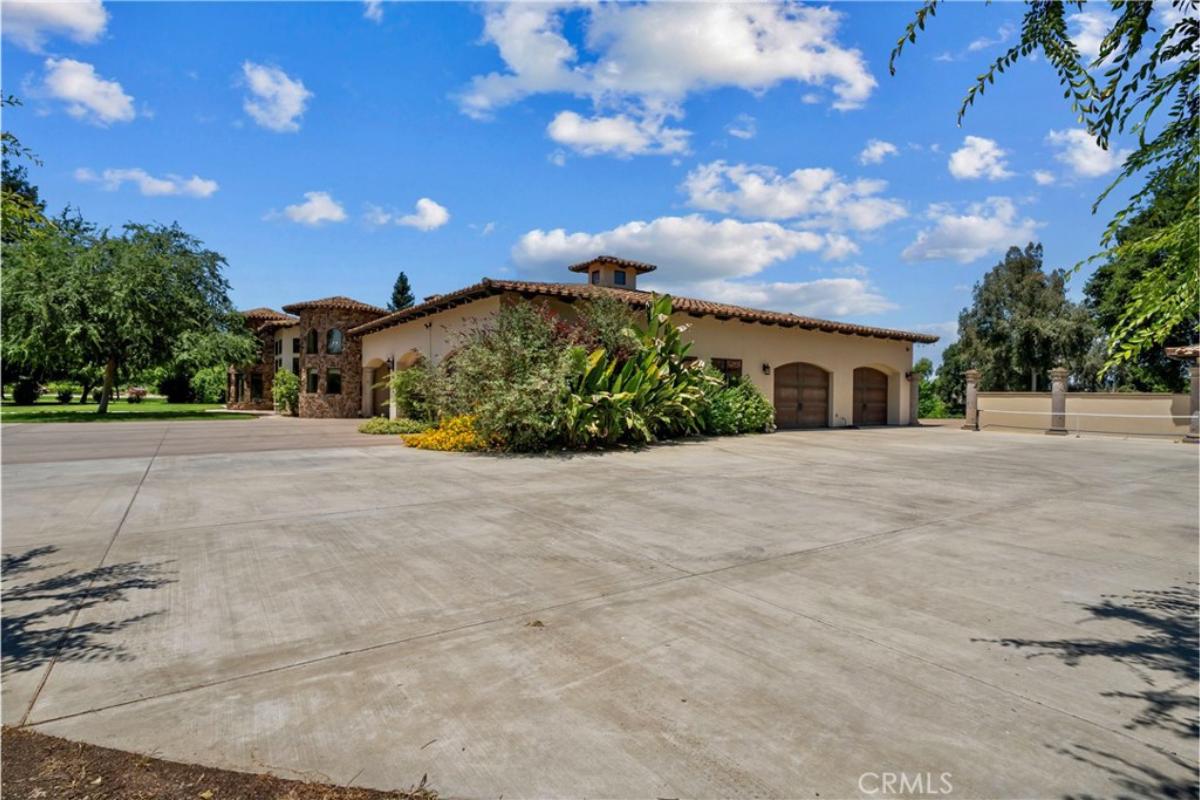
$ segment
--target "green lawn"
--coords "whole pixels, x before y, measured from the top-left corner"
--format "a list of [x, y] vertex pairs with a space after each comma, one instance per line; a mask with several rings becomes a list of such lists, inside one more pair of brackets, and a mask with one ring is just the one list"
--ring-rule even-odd
[[207, 409], [224, 409], [221, 404], [189, 403], [169, 403], [164, 399], [145, 398], [141, 403], [129, 403], [124, 399], [110, 401], [108, 413], [104, 415], [96, 414], [97, 404], [92, 402], [81, 405], [77, 402], [62, 405], [52, 396], [44, 396], [33, 405], [20, 406], [13, 404], [9, 397], [4, 397], [0, 409], [0, 422], [29, 422], [33, 423], [70, 422], [75, 423], [163, 420], [216, 419], [253, 419], [253, 415], [232, 413], [212, 413]]

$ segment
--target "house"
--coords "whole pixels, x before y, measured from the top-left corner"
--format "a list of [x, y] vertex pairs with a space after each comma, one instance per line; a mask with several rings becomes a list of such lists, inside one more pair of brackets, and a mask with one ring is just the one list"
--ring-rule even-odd
[[[404, 369], [423, 359], [436, 363], [453, 350], [457, 333], [497, 312], [504, 303], [539, 301], [566, 319], [574, 316], [573, 304], [601, 295], [614, 296], [636, 309], [645, 309], [653, 294], [637, 288], [638, 277], [658, 269], [654, 265], [611, 256], [599, 256], [567, 268], [583, 278], [569, 283], [489, 279], [456, 291], [426, 298], [421, 304], [395, 313], [341, 296], [283, 306], [284, 313], [259, 308], [247, 313], [247, 320], [272, 348], [261, 364], [231, 372], [231, 387], [239, 373], [248, 386], [238, 397], [255, 398], [255, 386], [264, 385], [269, 408], [269, 380], [260, 373], [288, 367], [301, 377], [300, 417], [347, 417], [383, 415], [389, 408], [387, 383], [391, 370]], [[873, 327], [674, 296], [674, 320], [689, 327], [686, 336], [694, 342], [691, 352], [730, 377], [746, 376], [774, 403], [779, 428], [807, 428], [915, 424], [918, 377], [912, 374], [913, 344], [937, 342], [935, 335]]]

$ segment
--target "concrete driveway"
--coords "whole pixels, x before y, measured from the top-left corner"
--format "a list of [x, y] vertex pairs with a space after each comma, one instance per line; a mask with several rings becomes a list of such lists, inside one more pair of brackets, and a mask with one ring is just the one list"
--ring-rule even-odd
[[885, 797], [1194, 797], [1197, 712], [1197, 451], [1180, 444], [969, 432], [945, 428], [784, 433], [569, 458], [503, 458], [421, 452], [355, 434], [345, 421], [260, 421], [3, 426], [4, 720], [59, 735], [186, 761], [385, 788], [410, 786], [423, 775], [447, 797]]

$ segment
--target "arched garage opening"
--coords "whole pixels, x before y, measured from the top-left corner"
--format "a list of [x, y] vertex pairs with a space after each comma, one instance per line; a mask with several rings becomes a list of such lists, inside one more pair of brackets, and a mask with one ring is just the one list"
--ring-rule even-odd
[[829, 426], [829, 404], [830, 386], [829, 373], [814, 364], [799, 362], [794, 362], [774, 368], [774, 403], [777, 428], [783, 429], [820, 428]]
[[889, 420], [889, 386], [888, 375], [881, 371], [870, 367], [859, 367], [854, 370], [854, 390], [853, 425], [860, 426], [887, 425]]

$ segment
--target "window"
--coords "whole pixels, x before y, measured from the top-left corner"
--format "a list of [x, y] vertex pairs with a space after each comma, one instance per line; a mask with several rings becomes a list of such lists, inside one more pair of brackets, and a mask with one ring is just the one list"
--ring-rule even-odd
[[319, 386], [319, 375], [318, 370], [314, 368], [309, 368], [307, 375], [307, 379], [306, 392], [313, 394], [317, 393]]
[[[292, 373], [298, 377], [300, 376], [300, 361], [298, 357], [294, 357], [292, 360]], [[296, 339], [297, 340], [293, 340], [297, 342], [300, 340]]]
[[592, 271], [590, 276], [592, 284], [599, 284], [600, 280], [600, 271]]
[[283, 362], [281, 358], [277, 358], [275, 361], [275, 372], [281, 371], [282, 369]]
[[301, 341], [299, 337], [292, 337], [292, 354], [300, 353], [300, 341]]
[[307, 337], [306, 350], [308, 354], [318, 354], [318, 331], [315, 329], [311, 329], [308, 333]]
[[251, 375], [250, 385], [251, 385], [250, 393], [252, 401], [259, 401], [263, 399], [263, 377], [260, 372], [256, 372]]
[[341, 394], [341, 379], [340, 370], [335, 368], [331, 368], [327, 370], [326, 379], [326, 394]]
[[235, 402], [241, 402], [243, 397], [243, 378], [242, 373], [234, 373], [234, 398]]
[[727, 383], [731, 383], [737, 381], [742, 375], [742, 359], [713, 358], [711, 362], [713, 368], [724, 375]]
[[326, 345], [326, 352], [330, 354], [340, 354], [343, 350], [343, 335], [341, 331], [337, 329], [331, 329], [327, 332]]
[[614, 271], [614, 284], [620, 286], [626, 285], [626, 272], [621, 270]]

